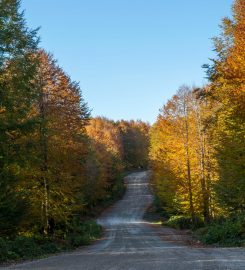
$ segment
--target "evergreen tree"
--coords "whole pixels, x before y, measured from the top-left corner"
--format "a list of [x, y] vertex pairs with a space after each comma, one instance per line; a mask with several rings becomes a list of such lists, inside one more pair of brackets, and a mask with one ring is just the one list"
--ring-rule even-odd
[[36, 73], [37, 63], [34, 56], [37, 48], [38, 39], [35, 31], [29, 30], [26, 26], [24, 18], [24, 14], [19, 11], [20, 5], [20, 1], [16, 0], [1, 0], [0, 3], [0, 230], [3, 232], [15, 230], [17, 225], [21, 220], [24, 210], [24, 194], [21, 194], [18, 189], [18, 183], [22, 176], [23, 168], [27, 166], [28, 162], [28, 155], [24, 154], [28, 151], [28, 146], [21, 143], [22, 138], [34, 128], [35, 123], [35, 119], [29, 116], [31, 106], [38, 96], [37, 90], [33, 84], [33, 80]]

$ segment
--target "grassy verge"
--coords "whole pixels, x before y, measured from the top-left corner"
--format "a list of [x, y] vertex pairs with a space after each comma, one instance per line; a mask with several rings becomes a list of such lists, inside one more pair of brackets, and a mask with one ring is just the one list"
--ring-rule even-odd
[[232, 247], [236, 246], [241, 247], [245, 247], [245, 214], [234, 215], [226, 218], [221, 218], [214, 220], [208, 225], [195, 231], [194, 232], [194, 236], [198, 239], [205, 244], [213, 245], [218, 246]]
[[87, 245], [102, 235], [102, 230], [101, 226], [94, 221], [90, 221], [82, 222], [77, 221], [63, 236], [58, 238], [55, 236], [49, 237], [45, 237], [41, 235], [20, 235], [16, 238], [0, 237], [0, 263], [7, 262], [44, 257], [46, 255], [63, 251], [70, 250], [82, 245]]
[[192, 218], [188, 216], [180, 215], [174, 215], [176, 216], [172, 216], [166, 221], [162, 224], [176, 229], [182, 229], [187, 230], [185, 229], [193, 230], [193, 231], [202, 227], [204, 227], [204, 223], [202, 219], [198, 217], [195, 217], [194, 221], [192, 221]]
[[213, 219], [209, 224], [205, 224], [202, 218], [196, 217], [194, 223], [190, 216], [182, 215], [170, 215], [162, 210], [159, 206], [158, 201], [155, 199], [152, 206], [148, 210], [145, 215], [145, 219], [152, 222], [160, 222], [163, 226], [167, 226], [176, 229], [182, 230], [186, 230], [191, 233], [194, 242], [201, 242], [202, 244], [223, 247], [245, 247], [245, 213], [235, 213], [227, 217], [221, 217]]
[[224, 247], [245, 247], [245, 214], [238, 215], [234, 215], [229, 217], [221, 217], [217, 219], [212, 220], [212, 222], [208, 224], [204, 223], [201, 218], [197, 218], [195, 222], [193, 223], [190, 217], [181, 215], [175, 216], [170, 217], [167, 221], [163, 222], [163, 225], [175, 228], [176, 229], [187, 229], [191, 231], [194, 239], [198, 240], [202, 243], [206, 245], [210, 245]]

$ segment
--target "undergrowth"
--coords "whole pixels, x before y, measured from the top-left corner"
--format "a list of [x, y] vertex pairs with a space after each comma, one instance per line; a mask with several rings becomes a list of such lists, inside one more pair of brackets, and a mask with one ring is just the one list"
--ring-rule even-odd
[[84, 221], [86, 222], [75, 221], [66, 232], [59, 238], [55, 235], [47, 237], [37, 234], [21, 234], [14, 238], [0, 237], [0, 262], [12, 261], [16, 260], [25, 259], [30, 259], [40, 257], [61, 251], [69, 250], [76, 247], [90, 244], [94, 240], [102, 236], [102, 227], [94, 221]]

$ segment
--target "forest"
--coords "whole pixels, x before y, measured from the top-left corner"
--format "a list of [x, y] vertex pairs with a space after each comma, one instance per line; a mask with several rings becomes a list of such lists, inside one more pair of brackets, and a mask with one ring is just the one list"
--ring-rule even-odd
[[150, 130], [150, 157], [153, 174], [153, 181], [156, 194], [156, 203], [162, 212], [171, 219], [166, 224], [184, 228], [208, 226], [196, 232], [205, 243], [219, 243], [227, 245], [245, 245], [245, 142], [245, 26], [245, 0], [237, 0], [233, 6], [233, 19], [224, 18], [221, 25], [221, 34], [213, 39], [216, 56], [210, 65], [204, 65], [209, 82], [203, 87], [192, 87], [185, 85], [181, 86], [173, 97], [163, 106], [156, 122]]
[[227, 245], [245, 245], [245, 46], [245, 0], [236, 0], [233, 9], [233, 19], [223, 18], [220, 36], [213, 38], [216, 56], [209, 65], [204, 65], [209, 83], [201, 87], [183, 85], [162, 108], [156, 122], [152, 126], [140, 120], [124, 120], [116, 121], [101, 117], [91, 117], [91, 110], [83, 97], [79, 84], [71, 79], [67, 73], [62, 69], [52, 55], [39, 46], [38, 29], [29, 29], [20, 8], [20, 0], [1, 0], [0, 5], [0, 211], [0, 261], [30, 258], [67, 249], [89, 243], [102, 235], [102, 228], [92, 220], [110, 204], [121, 197], [124, 191], [123, 176], [129, 171], [151, 169], [151, 183], [155, 198], [154, 203], [161, 215], [168, 219], [164, 225], [192, 229], [205, 244], [220, 243]]
[[96, 216], [107, 206], [124, 193], [124, 187], [122, 179], [126, 171], [146, 168], [148, 163], [148, 148], [149, 144], [148, 133], [150, 125], [141, 121], [113, 121], [102, 117], [92, 118], [89, 107], [84, 100], [78, 83], [73, 81], [59, 65], [52, 55], [39, 47], [39, 41], [38, 30], [31, 30], [26, 26], [24, 15], [20, 10], [20, 1], [14, 0], [5, 0], [0, 2], [0, 27], [1, 31], [0, 48], [0, 251], [0, 260], [34, 257], [49, 252], [53, 252], [88, 243], [101, 234], [101, 227], [91, 220]]

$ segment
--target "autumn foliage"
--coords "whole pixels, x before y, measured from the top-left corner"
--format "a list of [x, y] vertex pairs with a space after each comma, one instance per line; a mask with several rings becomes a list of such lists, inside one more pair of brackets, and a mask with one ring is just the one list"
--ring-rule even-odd
[[[198, 218], [208, 223], [218, 217], [245, 212], [245, 146], [244, 142], [245, 132], [245, 0], [236, 0], [233, 9], [233, 19], [223, 18], [220, 36], [213, 39], [216, 56], [209, 65], [205, 65], [209, 82], [206, 86], [200, 88], [183, 85], [161, 110], [156, 122], [152, 126], [142, 121], [115, 121], [102, 117], [91, 117], [90, 110], [84, 99], [78, 83], [73, 81], [58, 64], [52, 55], [40, 48], [37, 30], [27, 29], [23, 14], [19, 11], [20, 0], [1, 0], [0, 5], [0, 29], [1, 33], [0, 46], [0, 236], [9, 237], [28, 235], [39, 235], [64, 241], [78, 224], [88, 228], [84, 220], [96, 215], [107, 205], [123, 194], [124, 188], [122, 176], [125, 171], [138, 170], [152, 168], [152, 184], [160, 210], [167, 216], [183, 215], [194, 223]], [[77, 244], [76, 239], [71, 239]]]
[[214, 38], [214, 44], [217, 58], [212, 60], [212, 65], [205, 65], [210, 82], [207, 86], [201, 88], [182, 86], [162, 109], [157, 121], [153, 126], [150, 132], [150, 156], [153, 173], [153, 182], [160, 207], [167, 215], [182, 214], [191, 217], [193, 222], [196, 216], [202, 217], [207, 222], [219, 216], [243, 212], [245, 208], [245, 175], [244, 171], [245, 157], [245, 146], [244, 142], [245, 134], [245, 25], [245, 0], [238, 0], [234, 3], [232, 20], [227, 18], [223, 19], [221, 36]]
[[[19, 12], [20, 1], [14, 0], [5, 0], [0, 2], [0, 24], [1, 30], [0, 53], [0, 220], [0, 235], [15, 236], [21, 234], [39, 234], [64, 239], [76, 224], [97, 214], [110, 202], [121, 195], [124, 189], [122, 178], [122, 174], [128, 163], [126, 155], [130, 148], [136, 149], [135, 143], [141, 142], [142, 146], [137, 152], [137, 156], [131, 153], [130, 169], [148, 165], [138, 160], [147, 159], [148, 125], [142, 122], [122, 122], [127, 126], [127, 130], [123, 130], [121, 123], [104, 118], [91, 118], [90, 110], [83, 98], [79, 84], [73, 81], [58, 64], [52, 55], [38, 47], [37, 31], [30, 30], [26, 27], [23, 13]], [[125, 144], [126, 136], [131, 145]], [[137, 140], [136, 136], [141, 136], [142, 140]]]

